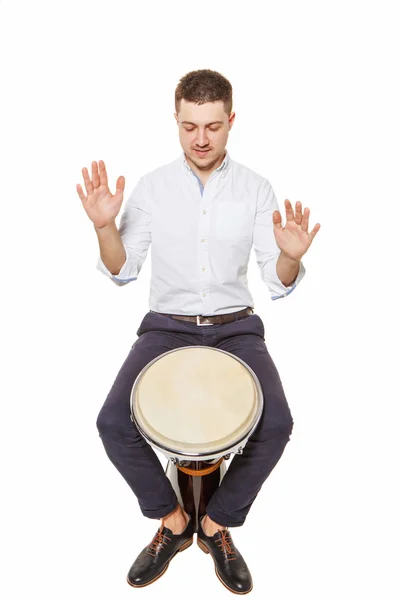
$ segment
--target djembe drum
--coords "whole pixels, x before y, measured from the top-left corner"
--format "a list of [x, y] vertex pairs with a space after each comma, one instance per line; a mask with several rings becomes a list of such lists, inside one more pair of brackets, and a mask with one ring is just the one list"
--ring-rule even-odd
[[226, 351], [207, 346], [189, 346], [165, 352], [147, 364], [138, 375], [132, 388], [130, 402], [131, 418], [144, 438], [156, 449], [162, 452], [168, 459], [166, 473], [182, 507], [192, 517], [195, 531], [198, 531], [200, 519], [206, 512], [206, 507], [212, 495], [220, 484], [227, 469], [225, 461], [233, 454], [240, 454], [259, 421], [263, 407], [262, 390], [257, 376], [243, 360]]

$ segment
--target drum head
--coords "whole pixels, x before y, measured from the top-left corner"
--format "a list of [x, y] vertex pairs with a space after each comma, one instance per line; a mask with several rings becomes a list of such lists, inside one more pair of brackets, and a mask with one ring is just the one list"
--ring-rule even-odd
[[228, 450], [245, 437], [254, 427], [261, 413], [262, 403], [261, 389], [258, 380], [252, 370], [242, 361], [230, 353], [210, 347], [194, 346], [170, 351], [163, 354], [149, 363], [138, 376], [133, 387], [131, 397], [131, 411], [139, 428], [157, 447], [184, 455], [209, 455], [219, 451]]

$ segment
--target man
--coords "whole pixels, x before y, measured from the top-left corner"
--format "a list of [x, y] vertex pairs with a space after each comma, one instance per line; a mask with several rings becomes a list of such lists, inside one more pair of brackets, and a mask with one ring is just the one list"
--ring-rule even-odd
[[294, 212], [289, 200], [285, 200], [286, 228], [282, 227], [277, 201], [269, 181], [231, 158], [225, 147], [234, 119], [231, 84], [219, 73], [207, 69], [190, 72], [181, 79], [175, 91], [176, 120], [183, 152], [177, 159], [141, 177], [126, 203], [118, 231], [115, 221], [122, 204], [125, 181], [123, 176], [118, 177], [115, 196], [109, 191], [104, 161], [92, 162], [92, 181], [86, 168], [82, 169], [87, 196], [77, 184], [77, 190], [98, 237], [100, 253], [97, 267], [119, 286], [137, 279], [151, 242], [152, 246], [152, 269], [149, 311], [145, 316], [137, 332], [138, 337], [120, 370], [97, 419], [98, 430], [108, 456], [136, 495], [143, 515], [162, 522], [151, 543], [142, 550], [130, 569], [127, 579], [132, 586], [139, 587], [152, 583], [162, 575], [177, 552], [188, 547], [193, 542], [193, 524], [190, 516], [183, 510], [155, 452], [140, 434], [130, 419], [130, 393], [136, 377], [151, 360], [169, 350], [188, 345], [214, 346], [232, 353], [246, 362], [259, 378], [266, 401], [260, 421], [241, 454], [236, 454], [208, 505], [198, 533], [199, 545], [212, 555], [219, 579], [231, 592], [245, 594], [253, 588], [252, 577], [244, 559], [234, 544], [229, 527], [241, 526], [263, 483], [279, 460], [290, 437], [293, 421], [278, 373], [266, 347], [262, 319], [253, 313], [254, 303], [248, 289], [246, 273], [250, 250], [253, 245], [262, 277], [274, 300], [290, 294], [305, 275], [305, 269], [301, 260], [319, 229], [319, 224], [308, 234], [309, 210], [297, 202]]

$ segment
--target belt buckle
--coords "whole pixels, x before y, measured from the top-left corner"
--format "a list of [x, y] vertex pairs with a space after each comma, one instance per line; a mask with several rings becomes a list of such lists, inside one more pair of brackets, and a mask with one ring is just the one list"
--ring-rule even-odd
[[[200, 323], [199, 319], [203, 317], [199, 315], [196, 316], [197, 325], [200, 326], [198, 325], [204, 326], [209, 325], [213, 325], [213, 323]], [[206, 318], [208, 317], [204, 317], [202, 318]]]

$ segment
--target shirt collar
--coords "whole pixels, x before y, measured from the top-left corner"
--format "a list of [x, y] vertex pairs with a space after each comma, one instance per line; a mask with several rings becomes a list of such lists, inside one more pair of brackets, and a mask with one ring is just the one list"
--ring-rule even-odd
[[[227, 172], [228, 168], [230, 164], [231, 160], [229, 153], [227, 149], [225, 149], [225, 156], [221, 164], [215, 171], [220, 172]], [[186, 157], [184, 151], [182, 151], [180, 155], [180, 160], [181, 162], [188, 170], [193, 171], [187, 162]]]

